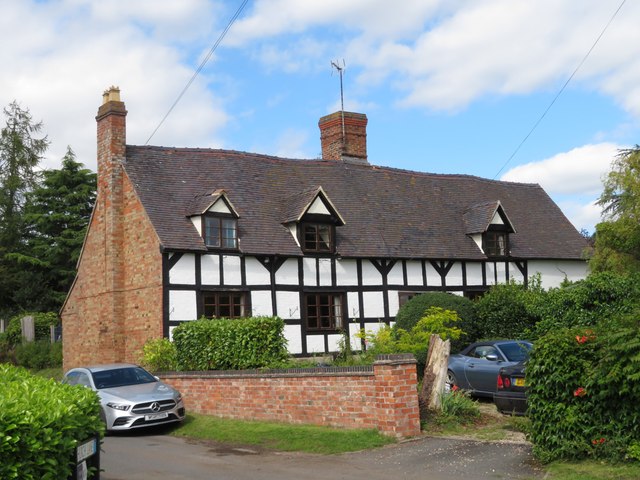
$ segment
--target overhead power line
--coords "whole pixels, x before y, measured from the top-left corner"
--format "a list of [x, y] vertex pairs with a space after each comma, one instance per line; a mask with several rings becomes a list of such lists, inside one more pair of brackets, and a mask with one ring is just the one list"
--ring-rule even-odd
[[590, 55], [608, 28], [623, 6], [626, 0], [622, 0], [620, 4], [609, 20], [584, 57], [564, 84], [536, 122], [508, 159], [493, 178], [496, 179], [498, 176], [507, 166], [515, 156], [523, 145], [533, 133], [568, 85]]
[[145, 145], [147, 145], [151, 139], [159, 129], [176, 106], [204, 67], [222, 41], [233, 24], [239, 16], [248, 2], [250, 0], [244, 0], [241, 4], [222, 32], [217, 39], [192, 76], [169, 109], [147, 140], [146, 140]]

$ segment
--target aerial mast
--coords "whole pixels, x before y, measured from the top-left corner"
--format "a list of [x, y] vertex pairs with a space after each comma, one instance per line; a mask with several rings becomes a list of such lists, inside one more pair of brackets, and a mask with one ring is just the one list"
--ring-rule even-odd
[[342, 62], [342, 66], [340, 66], [338, 61], [331, 61], [331, 66], [337, 70], [339, 74], [340, 80], [340, 87], [341, 109], [341, 116], [342, 136], [343, 146], [345, 141], [345, 131], [344, 108], [343, 85], [343, 72], [345, 65], [344, 59]]

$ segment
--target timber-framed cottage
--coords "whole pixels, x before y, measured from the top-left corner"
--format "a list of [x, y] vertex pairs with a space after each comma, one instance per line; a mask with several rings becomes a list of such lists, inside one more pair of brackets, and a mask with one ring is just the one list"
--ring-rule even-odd
[[[538, 272], [545, 287], [556, 286], [565, 279], [575, 280], [586, 277], [587, 267], [582, 255], [587, 243], [539, 185], [496, 181], [472, 176], [432, 174], [370, 165], [366, 145], [366, 115], [340, 111], [319, 120], [323, 159], [307, 160], [291, 159], [227, 150], [126, 145], [126, 110], [116, 87], [106, 91], [97, 116], [98, 168], [98, 194], [74, 282], [62, 310], [65, 368], [80, 364], [136, 360], [143, 345], [150, 338], [170, 337], [174, 326], [203, 316], [237, 318], [253, 315], [276, 315], [284, 319], [289, 351], [300, 356], [337, 351], [341, 331], [376, 330], [381, 323], [392, 323], [401, 304], [419, 292], [444, 291], [474, 298], [492, 285], [512, 279], [523, 282]], [[352, 336], [353, 348], [360, 348], [358, 339]]]

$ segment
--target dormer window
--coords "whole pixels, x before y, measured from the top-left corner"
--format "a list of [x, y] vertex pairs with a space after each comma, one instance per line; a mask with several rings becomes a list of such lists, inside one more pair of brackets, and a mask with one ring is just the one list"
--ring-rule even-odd
[[190, 206], [189, 205], [188, 216], [199, 234], [202, 238], [206, 247], [220, 249], [235, 250], [239, 250], [238, 227], [238, 220], [239, 216], [224, 190], [217, 190], [205, 195], [195, 197]]
[[507, 256], [509, 251], [508, 246], [508, 234], [506, 230], [502, 229], [491, 229], [483, 234], [483, 249], [486, 255], [492, 257], [500, 257]]
[[287, 201], [289, 208], [283, 223], [289, 230], [300, 248], [304, 253], [317, 254], [334, 254], [336, 250], [336, 228], [346, 223], [322, 188], [318, 186], [289, 197]]
[[302, 223], [302, 244], [304, 252], [320, 253], [333, 252], [335, 248], [334, 241], [335, 233], [335, 228], [332, 224], [314, 223]]
[[510, 256], [509, 235], [517, 232], [506, 214], [506, 213], [499, 200], [470, 206], [464, 213], [463, 217], [466, 229], [466, 234], [470, 236], [487, 257], [505, 257]]
[[230, 216], [224, 216], [221, 214], [206, 214], [203, 218], [203, 227], [205, 246], [215, 248], [234, 249], [238, 249], [237, 223], [237, 219]]

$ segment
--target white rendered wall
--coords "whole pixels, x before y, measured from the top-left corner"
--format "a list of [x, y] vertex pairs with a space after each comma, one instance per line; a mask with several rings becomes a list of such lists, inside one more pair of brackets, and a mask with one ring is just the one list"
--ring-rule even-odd
[[307, 353], [325, 353], [324, 346], [324, 335], [307, 335], [306, 342], [307, 340]]
[[358, 294], [357, 292], [349, 291], [347, 294], [348, 316], [351, 320], [359, 318], [360, 314], [360, 308]]
[[459, 286], [463, 285], [462, 264], [458, 262], [453, 264], [446, 277], [446, 286]]
[[323, 201], [318, 197], [317, 197], [308, 209], [306, 213], [316, 214], [331, 215], [331, 213], [326, 207]]
[[299, 292], [278, 291], [276, 293], [277, 315], [284, 320], [295, 319], [301, 319], [300, 296]]
[[195, 285], [195, 254], [184, 254], [177, 263], [173, 266], [169, 272], [169, 284], [184, 284]]
[[299, 284], [298, 275], [298, 264], [296, 259], [288, 259], [278, 270], [276, 273], [276, 284], [284, 284], [297, 285]]
[[259, 261], [252, 257], [246, 257], [245, 261], [246, 277], [246, 281], [248, 285], [270, 285], [270, 273]]
[[320, 258], [318, 262], [320, 286], [332, 286], [331, 270], [332, 272], [331, 263], [331, 259]]
[[382, 281], [381, 275], [375, 266], [369, 261], [363, 260], [362, 263], [362, 267], [363, 285], [381, 285]]
[[397, 261], [394, 265], [388, 275], [387, 280], [389, 285], [400, 285], [404, 284], [403, 265], [401, 261]]
[[336, 334], [330, 334], [332, 335], [327, 335], [328, 343], [328, 347], [330, 352], [336, 352], [340, 350], [340, 343], [343, 337], [342, 335]]
[[220, 285], [220, 272], [219, 265], [220, 257], [217, 255], [201, 255], [201, 281], [203, 285]]
[[399, 309], [399, 292], [397, 291], [389, 291], [388, 293], [388, 297], [389, 315], [393, 317], [395, 317]]
[[546, 289], [560, 286], [561, 283], [566, 279], [573, 281], [584, 279], [588, 274], [588, 267], [586, 261], [533, 261], [528, 263], [528, 275], [533, 277], [537, 272], [541, 274], [542, 287]]
[[284, 330], [284, 335], [287, 341], [287, 349], [290, 354], [298, 354], [302, 353], [302, 342], [301, 327], [298, 325], [285, 325]]
[[407, 261], [407, 281], [408, 285], [423, 285], [422, 262], [416, 261]]
[[202, 237], [202, 220], [201, 216], [194, 216], [190, 218], [193, 224], [197, 230], [200, 237], [201, 235]]
[[467, 285], [474, 286], [482, 286], [483, 284], [482, 264], [478, 262], [467, 262], [466, 267]]
[[430, 262], [426, 262], [427, 285], [432, 286], [441, 286], [442, 282], [440, 274], [433, 267]]
[[267, 290], [263, 291], [251, 291], [251, 303], [252, 315], [257, 316], [273, 316], [273, 309], [271, 297], [271, 292]]
[[309, 286], [317, 286], [316, 263], [316, 258], [303, 258], [303, 279], [304, 285]]
[[240, 285], [242, 277], [241, 276], [241, 261], [239, 256], [231, 256], [223, 255], [223, 263], [224, 281], [225, 285]]
[[357, 336], [360, 332], [360, 327], [359, 323], [350, 322], [348, 328], [351, 349], [357, 351], [361, 350], [361, 339]]
[[169, 293], [169, 320], [178, 320], [182, 321], [187, 320], [193, 320], [197, 319], [196, 300], [196, 291], [183, 291], [171, 290]]
[[352, 285], [354, 286], [358, 284], [357, 271], [357, 264], [356, 260], [337, 260], [336, 263], [336, 279], [337, 285]]
[[510, 263], [509, 266], [509, 273], [510, 279], [512, 279], [519, 283], [524, 283], [524, 277], [521, 272], [520, 270], [515, 263]]
[[384, 313], [383, 292], [363, 292], [363, 302], [364, 316], [371, 318], [380, 317], [380, 318], [384, 317]]

